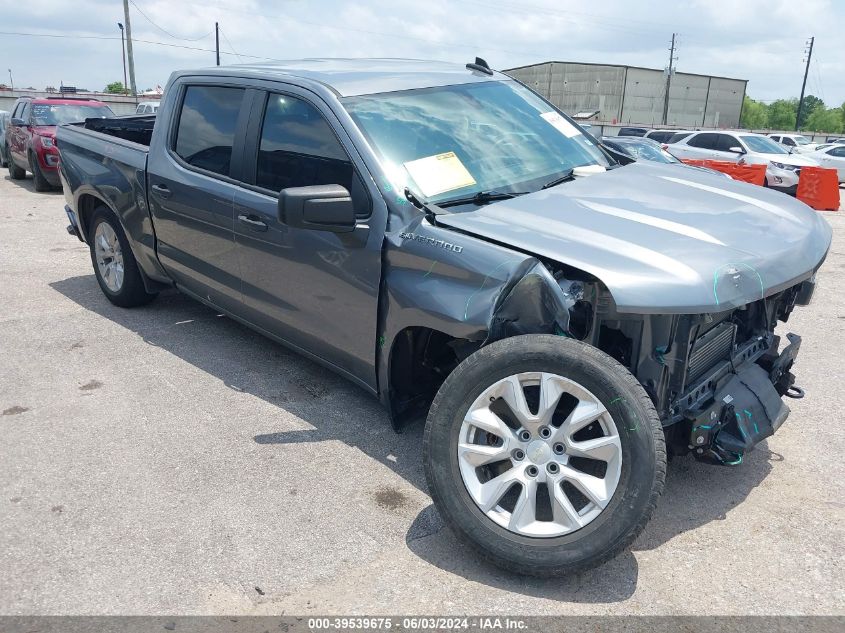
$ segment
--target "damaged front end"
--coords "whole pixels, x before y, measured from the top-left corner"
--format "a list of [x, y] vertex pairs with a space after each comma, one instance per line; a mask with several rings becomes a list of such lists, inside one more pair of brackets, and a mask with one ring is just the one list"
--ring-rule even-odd
[[713, 284], [716, 305], [728, 306], [726, 310], [695, 314], [641, 314], [618, 310], [610, 291], [595, 277], [567, 266], [514, 251], [458, 232], [446, 232], [420, 219], [389, 239], [386, 258], [384, 303], [380, 357], [381, 384], [391, 386], [382, 394], [396, 423], [422, 413], [443, 380], [460, 361], [491, 341], [524, 334], [550, 333], [573, 338], [600, 348], [630, 370], [648, 393], [664, 425], [670, 452], [677, 455], [692, 452], [697, 459], [720, 465], [737, 465], [755, 445], [775, 432], [790, 412], [781, 397], [802, 397], [791, 370], [800, 347], [800, 337], [789, 333], [784, 343], [774, 334], [777, 323], [786, 321], [795, 306], [809, 303], [815, 284], [814, 277], [767, 296], [757, 273], [732, 265], [717, 269]]
[[775, 432], [790, 413], [782, 397], [803, 398], [803, 391], [794, 384], [795, 378], [791, 371], [802, 341], [799, 336], [789, 333], [783, 346], [780, 337], [774, 334], [777, 322], [786, 322], [794, 306], [808, 304], [815, 282], [809, 279], [778, 293], [723, 312], [694, 315], [629, 315], [616, 312], [609, 294], [598, 310], [596, 344], [627, 366], [642, 384], [654, 403], [663, 422], [669, 449], [674, 455], [692, 452], [697, 459], [720, 465], [736, 465], [758, 443]]

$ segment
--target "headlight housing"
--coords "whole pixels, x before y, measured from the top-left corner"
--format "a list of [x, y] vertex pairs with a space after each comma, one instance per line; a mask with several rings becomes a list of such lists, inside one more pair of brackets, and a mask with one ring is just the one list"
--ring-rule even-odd
[[41, 136], [40, 140], [42, 147], [47, 148], [51, 148], [55, 146], [54, 139], [51, 137]]
[[797, 171], [801, 168], [793, 165], [789, 165], [774, 161], [771, 161], [771, 165], [779, 169], [784, 170], [793, 171]]

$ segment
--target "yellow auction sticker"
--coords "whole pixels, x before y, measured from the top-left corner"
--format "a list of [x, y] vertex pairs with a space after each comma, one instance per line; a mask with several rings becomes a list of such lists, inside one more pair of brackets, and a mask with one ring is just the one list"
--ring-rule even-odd
[[422, 194], [428, 197], [453, 190], [476, 184], [475, 180], [453, 151], [443, 153], [403, 163], [408, 172], [420, 189]]

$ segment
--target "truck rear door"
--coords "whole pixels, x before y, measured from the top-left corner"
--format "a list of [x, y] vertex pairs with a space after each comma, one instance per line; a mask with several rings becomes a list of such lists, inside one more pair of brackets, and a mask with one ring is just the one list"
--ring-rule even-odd
[[179, 92], [171, 108], [159, 115], [148, 162], [149, 207], [154, 220], [159, 260], [179, 287], [236, 314], [241, 312], [240, 276], [233, 232], [234, 214], [233, 200], [237, 191], [244, 136], [253, 92], [222, 79], [191, 78], [188, 82], [171, 87]]
[[[235, 201], [235, 237], [242, 278], [243, 297], [249, 321], [334, 365], [362, 384], [376, 389], [375, 358], [383, 226], [370, 226], [372, 199], [363, 177], [367, 173], [351, 142], [327, 105], [312, 93], [292, 86], [281, 91], [262, 91], [254, 103], [244, 156], [245, 187], [237, 191]], [[291, 227], [278, 221], [278, 192], [284, 188], [337, 184], [349, 189], [358, 220], [354, 231], [340, 233]]]

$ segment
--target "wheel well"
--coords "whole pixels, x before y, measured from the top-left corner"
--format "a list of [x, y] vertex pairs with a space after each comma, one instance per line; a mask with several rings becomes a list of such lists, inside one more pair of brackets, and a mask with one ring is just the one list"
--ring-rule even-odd
[[463, 359], [480, 347], [480, 343], [454, 337], [441, 331], [419, 326], [405, 328], [397, 334], [392, 345], [389, 367], [390, 389], [390, 406], [395, 426], [425, 415], [437, 391], [448, 376]]
[[86, 241], [91, 219], [95, 210], [99, 206], [106, 206], [100, 199], [92, 195], [84, 194], [78, 199], [77, 207], [78, 217], [80, 225], [80, 230]]

